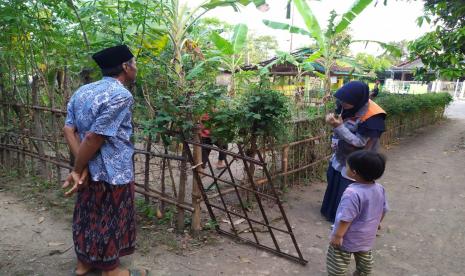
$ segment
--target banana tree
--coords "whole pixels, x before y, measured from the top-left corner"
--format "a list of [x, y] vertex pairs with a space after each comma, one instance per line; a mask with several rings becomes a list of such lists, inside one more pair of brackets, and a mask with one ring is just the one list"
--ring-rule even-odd
[[[275, 21], [263, 20], [264, 24], [274, 29], [287, 30], [292, 33], [305, 35], [315, 41], [319, 49], [306, 59], [307, 62], [313, 62], [318, 59], [322, 62], [325, 69], [324, 80], [324, 88], [326, 96], [330, 95], [331, 91], [331, 79], [330, 77], [331, 67], [335, 65], [337, 60], [341, 57], [340, 52], [342, 47], [348, 47], [350, 43], [362, 41], [350, 41], [347, 43], [340, 43], [339, 36], [348, 28], [351, 23], [373, 0], [356, 0], [350, 9], [344, 13], [336, 25], [335, 22], [337, 16], [334, 10], [331, 14], [326, 31], [322, 30], [315, 16], [305, 0], [291, 0], [288, 2], [293, 2], [297, 10], [302, 17], [305, 23], [306, 29], [301, 28], [284, 23], [274, 22]], [[377, 43], [384, 47], [395, 54], [395, 49], [388, 44], [375, 41], [367, 41]]]
[[245, 24], [239, 24], [234, 27], [234, 32], [231, 39], [229, 41], [220, 36], [218, 33], [214, 32], [211, 34], [210, 38], [218, 50], [218, 56], [222, 65], [229, 71], [231, 72], [231, 80], [230, 87], [228, 92], [230, 96], [234, 96], [236, 89], [236, 84], [235, 80], [236, 72], [240, 70], [239, 66], [242, 61], [242, 51], [246, 45], [248, 28]]
[[233, 8], [237, 11], [242, 6], [246, 6], [252, 3], [258, 8], [262, 10], [266, 10], [267, 5], [265, 0], [209, 0], [203, 1], [196, 6], [190, 8], [187, 4], [188, 1], [172, 0], [163, 0], [161, 7], [161, 11], [164, 16], [164, 21], [165, 29], [172, 45], [173, 51], [173, 68], [177, 76], [178, 89], [180, 93], [186, 92], [185, 89], [185, 72], [182, 58], [185, 53], [185, 47], [189, 40], [189, 31], [196, 22], [207, 12], [218, 7], [223, 7], [228, 6]]

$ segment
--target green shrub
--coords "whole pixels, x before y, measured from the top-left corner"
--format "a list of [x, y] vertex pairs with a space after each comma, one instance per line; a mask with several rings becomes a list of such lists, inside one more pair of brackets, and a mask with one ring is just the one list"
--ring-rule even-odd
[[210, 115], [210, 120], [206, 122], [206, 126], [211, 129], [213, 138], [226, 142], [230, 142], [234, 141], [243, 142], [249, 140], [251, 136], [259, 137], [267, 139], [273, 138], [279, 140], [284, 139], [286, 132], [286, 121], [289, 120], [290, 116], [288, 99], [281, 93], [265, 87], [260, 87], [256, 86], [227, 102], [226, 102]]
[[452, 96], [448, 93], [433, 93], [413, 95], [399, 94], [389, 94], [385, 93], [376, 98], [375, 102], [379, 104], [388, 114], [390, 116], [409, 114], [421, 112], [423, 110], [428, 110], [437, 108], [441, 108], [447, 106], [452, 100]]

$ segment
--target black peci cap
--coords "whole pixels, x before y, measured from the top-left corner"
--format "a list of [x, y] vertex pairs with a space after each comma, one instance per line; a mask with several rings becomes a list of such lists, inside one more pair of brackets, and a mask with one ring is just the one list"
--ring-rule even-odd
[[131, 52], [127, 45], [119, 45], [113, 47], [107, 48], [92, 55], [92, 57], [101, 69], [112, 68], [117, 66], [132, 59], [135, 56]]

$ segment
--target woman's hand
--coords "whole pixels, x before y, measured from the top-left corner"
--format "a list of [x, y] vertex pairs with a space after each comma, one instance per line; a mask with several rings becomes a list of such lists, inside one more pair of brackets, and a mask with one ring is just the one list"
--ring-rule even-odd
[[333, 113], [328, 113], [330, 114], [327, 114], [325, 119], [327, 124], [331, 125], [334, 129], [335, 128], [343, 124], [343, 120], [341, 116], [337, 116]]

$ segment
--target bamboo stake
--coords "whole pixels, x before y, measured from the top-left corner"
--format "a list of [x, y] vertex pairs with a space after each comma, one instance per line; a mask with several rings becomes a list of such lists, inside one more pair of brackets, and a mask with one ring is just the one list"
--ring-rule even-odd
[[[0, 70], [0, 92], [2, 96], [2, 101], [6, 103], [7, 99], [6, 91], [4, 88], [3, 76], [3, 72]], [[3, 128], [6, 128], [8, 125], [8, 108], [2, 108], [3, 112]], [[6, 167], [6, 159], [7, 161], [6, 154], [7, 150], [3, 149], [0, 152], [0, 160], [2, 165]], [[5, 134], [2, 134], [1, 139], [2, 144], [3, 143], [7, 143], [6, 142]]]
[[[187, 155], [183, 149], [182, 151], [182, 155], [184, 159], [181, 163], [180, 168], [180, 176], [178, 197], [178, 202], [184, 202], [185, 200], [185, 193], [187, 178]], [[178, 233], [183, 233], [185, 224], [184, 225], [185, 217], [184, 209], [183, 209], [178, 206], [177, 211], [176, 229]]]
[[[192, 177], [192, 203], [194, 210], [192, 217], [192, 227], [191, 231], [194, 237], [198, 236], [201, 230], [201, 208], [200, 203], [202, 198], [201, 195], [201, 191], [199, 185], [203, 185], [197, 181], [197, 177]], [[193, 152], [194, 166], [202, 162], [201, 149], [200, 145], [193, 145]], [[200, 141], [199, 135], [194, 135], [195, 141], [199, 143]], [[197, 166], [194, 168], [198, 173], [201, 168], [201, 166]]]
[[[289, 146], [285, 147], [284, 147], [282, 151], [282, 169], [284, 173], [287, 173], [288, 171], [288, 162]], [[288, 176], [289, 175], [285, 174], [283, 179], [284, 185], [284, 187], [287, 187], [288, 185]]]
[[174, 197], [177, 197], [177, 193], [176, 184], [172, 168], [171, 164], [169, 159], [167, 159], [167, 163], [170, 177], [171, 185], [172, 185], [172, 189]]
[[193, 208], [186, 203], [185, 202], [181, 202], [171, 199], [164, 197], [158, 194], [153, 192], [153, 190], [145, 191], [143, 187], [141, 187], [138, 185], [136, 185], [136, 187], [135, 191], [138, 193], [149, 196], [173, 205], [177, 207], [178, 209], [187, 210], [191, 212], [193, 212]]
[[[145, 154], [145, 159], [144, 178], [144, 187], [145, 191], [148, 191], [149, 186], [149, 182], [150, 174], [149, 175], [150, 169], [150, 156], [149, 154]], [[146, 150], [147, 152], [151, 152], [151, 137], [149, 134], [147, 141]], [[145, 203], [148, 204], [149, 202], [149, 198], [146, 194], [145, 199]]]
[[[166, 158], [162, 158], [161, 167], [161, 188], [162, 194], [164, 194], [166, 193], [165, 180], [166, 160]], [[165, 205], [163, 201], [160, 206], [160, 209], [162, 213], [164, 213], [165, 207]]]
[[[43, 137], [43, 128], [40, 121], [40, 113], [36, 110], [34, 110], [33, 113], [33, 122], [32, 120], [34, 134], [39, 137]], [[31, 91], [32, 101], [33, 105], [37, 106], [38, 104], [38, 100], [39, 86], [38, 82], [39, 80], [37, 76], [33, 76], [32, 89], [32, 93]], [[39, 173], [42, 177], [46, 177], [47, 175], [47, 171], [45, 163], [41, 162], [39, 162]], [[42, 143], [38, 142], [36, 146], [37, 146], [37, 151], [40, 156], [44, 156], [45, 154], [44, 149]]]
[[[316, 165], [327, 160], [332, 156], [330, 155], [329, 155], [325, 157], [309, 164], [307, 164], [299, 168], [294, 169], [289, 171], [285, 173], [284, 172], [276, 174], [272, 176], [271, 177], [272, 180], [277, 178], [278, 177], [287, 175], [294, 174], [305, 169]], [[265, 178], [262, 178], [255, 181], [256, 185], [262, 185], [268, 182], [269, 181]]]

